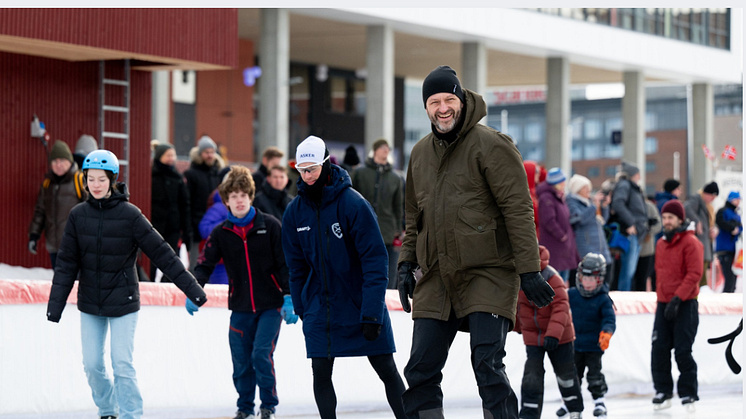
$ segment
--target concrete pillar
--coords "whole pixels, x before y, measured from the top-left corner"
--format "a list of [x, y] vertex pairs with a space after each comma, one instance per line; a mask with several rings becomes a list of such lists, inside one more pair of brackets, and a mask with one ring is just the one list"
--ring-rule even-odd
[[[463, 87], [473, 91], [479, 94], [484, 98], [487, 86], [487, 49], [483, 42], [466, 42], [462, 44], [462, 58], [461, 73], [459, 77]], [[486, 125], [486, 116], [480, 122]]]
[[691, 181], [689, 188], [690, 194], [696, 191], [714, 178], [712, 161], [706, 158], [702, 149], [703, 144], [713, 153], [720, 157], [716, 150], [713, 150], [714, 143], [713, 128], [713, 116], [714, 108], [713, 89], [711, 84], [702, 83], [692, 85], [692, 127], [693, 147], [690, 153], [693, 153], [693, 164], [690, 168], [691, 173], [690, 177]]
[[547, 168], [560, 167], [568, 178], [572, 172], [571, 149], [571, 140], [568, 133], [571, 106], [569, 92], [569, 82], [570, 78], [569, 59], [561, 57], [555, 57], [547, 59], [547, 84], [546, 107], [546, 152], [545, 164]]
[[646, 102], [644, 82], [644, 76], [642, 72], [636, 71], [626, 71], [623, 76], [625, 91], [624, 97], [622, 99], [622, 113], [623, 123], [622, 134], [623, 160], [627, 161], [637, 166], [640, 170], [641, 178], [639, 184], [642, 190], [645, 191], [646, 166], [645, 151], [645, 141], [646, 137], [645, 124], [645, 112]]
[[159, 140], [162, 143], [171, 143], [170, 134], [170, 71], [156, 71], [152, 73], [152, 97], [151, 120], [151, 138]]
[[373, 25], [367, 27], [367, 43], [366, 66], [367, 70], [366, 91], [365, 140], [366, 155], [371, 148], [377, 138], [385, 138], [393, 149], [394, 139], [394, 34], [391, 25]]
[[288, 150], [289, 130], [289, 22], [287, 9], [261, 9], [261, 34], [259, 60], [262, 73], [258, 80], [259, 99], [259, 135], [255, 149], [257, 153], [257, 161], [265, 148], [273, 145], [277, 147], [289, 158], [294, 158], [294, 150]]

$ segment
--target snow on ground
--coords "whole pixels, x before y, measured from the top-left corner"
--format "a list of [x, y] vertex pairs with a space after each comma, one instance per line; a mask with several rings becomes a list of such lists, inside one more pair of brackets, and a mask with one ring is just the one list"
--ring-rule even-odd
[[39, 280], [52, 280], [53, 274], [53, 269], [37, 268], [28, 268], [8, 265], [0, 262], [0, 279], [9, 279], [16, 280], [20, 279]]
[[[696, 411], [691, 413], [685, 411], [676, 397], [671, 408], [659, 411], [654, 411], [651, 404], [652, 394], [647, 396], [631, 395], [622, 395], [605, 399], [610, 419], [710, 419], [743, 418], [743, 392], [734, 392], [732, 388], [726, 390], [714, 388], [700, 390], [700, 401], [696, 403]], [[143, 419], [228, 419], [233, 418], [234, 409], [227, 407], [219, 412], [214, 409], [202, 411], [157, 410], [153, 409], [145, 412]], [[362, 406], [348, 411], [339, 410], [338, 419], [393, 419], [393, 414], [389, 411], [379, 410], [381, 406], [369, 407]], [[445, 415], [447, 419], [482, 419], [482, 410], [477, 400], [473, 406], [449, 406], [446, 402]], [[27, 415], [0, 415], [0, 419], [98, 419], [94, 411], [59, 414]], [[277, 419], [301, 419], [318, 418], [316, 410], [303, 413], [282, 414], [281, 406], [278, 406]], [[555, 411], [559, 408], [559, 400], [545, 402], [542, 419], [556, 419]], [[592, 400], [586, 396], [584, 418], [593, 418], [592, 409]]]

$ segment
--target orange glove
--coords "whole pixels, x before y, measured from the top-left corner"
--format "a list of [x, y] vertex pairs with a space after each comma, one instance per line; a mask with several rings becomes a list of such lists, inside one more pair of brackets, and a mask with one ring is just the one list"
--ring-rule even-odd
[[612, 336], [612, 334], [608, 332], [604, 331], [601, 331], [599, 335], [599, 339], [598, 343], [601, 349], [604, 351], [608, 349], [610, 340]]

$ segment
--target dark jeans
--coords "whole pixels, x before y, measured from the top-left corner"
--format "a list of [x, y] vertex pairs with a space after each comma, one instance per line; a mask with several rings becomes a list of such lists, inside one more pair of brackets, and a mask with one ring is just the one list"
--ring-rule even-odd
[[520, 419], [540, 419], [542, 413], [544, 393], [544, 354], [547, 353], [552, 364], [563, 401], [570, 412], [582, 412], [584, 407], [579, 383], [574, 362], [574, 346], [572, 342], [559, 345], [555, 350], [547, 352], [542, 346], [526, 346], [527, 358], [521, 388], [521, 402]]
[[717, 256], [718, 256], [725, 281], [723, 292], [726, 293], [733, 293], [735, 290], [736, 280], [736, 276], [732, 270], [732, 266], [735, 256], [735, 252], [718, 252]]
[[230, 320], [229, 341], [233, 364], [233, 381], [239, 396], [237, 403], [238, 410], [250, 414], [254, 413], [256, 386], [260, 389], [261, 408], [274, 411], [278, 401], [276, 386], [273, 355], [278, 339], [282, 319], [279, 309], [270, 309], [255, 313], [245, 312], [232, 312]]
[[594, 400], [602, 397], [607, 393], [608, 389], [602, 370], [602, 364], [601, 359], [604, 352], [581, 352], [575, 351], [575, 365], [579, 383], [581, 386], [586, 366], [588, 370], [587, 378], [588, 382], [588, 388]]
[[647, 279], [650, 275], [654, 267], [654, 255], [650, 255], [639, 258], [636, 270], [633, 278], [632, 291], [640, 291], [644, 292], [647, 290], [646, 287]]
[[388, 289], [397, 289], [398, 279], [398, 271], [397, 266], [399, 251], [396, 251], [393, 245], [385, 245], [388, 253], [389, 265]]
[[[337, 400], [332, 381], [332, 374], [334, 358], [312, 358], [313, 386], [315, 399], [321, 419], [335, 419]], [[384, 384], [388, 402], [394, 414], [397, 419], [406, 419], [402, 404], [402, 394], [404, 390], [404, 385], [394, 362], [393, 353], [368, 357], [370, 363]]]
[[698, 384], [697, 379], [697, 365], [692, 356], [692, 347], [697, 331], [699, 321], [697, 300], [689, 300], [681, 303], [676, 318], [670, 322], [665, 319], [664, 312], [667, 304], [658, 302], [655, 316], [652, 340], [651, 366], [653, 381], [656, 392], [668, 394], [673, 394], [673, 380], [671, 370], [671, 350], [674, 350], [676, 362], [680, 372], [677, 387], [679, 397], [697, 397]]
[[482, 402], [485, 419], [516, 419], [518, 415], [517, 399], [510, 385], [503, 362], [506, 336], [511, 325], [509, 319], [489, 313], [477, 312], [459, 320], [453, 311], [447, 321], [418, 318], [414, 319], [413, 341], [409, 361], [404, 371], [409, 387], [402, 396], [405, 411], [408, 419], [434, 419], [443, 418], [443, 394], [441, 389], [442, 371], [447, 359], [449, 350], [462, 321], [468, 322], [470, 333], [471, 361]]

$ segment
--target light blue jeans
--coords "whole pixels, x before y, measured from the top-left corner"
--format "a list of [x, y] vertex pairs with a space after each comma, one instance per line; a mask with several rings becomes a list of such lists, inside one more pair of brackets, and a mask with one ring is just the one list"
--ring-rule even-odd
[[[143, 413], [143, 401], [138, 386], [133, 361], [134, 338], [138, 317], [138, 312], [119, 317], [104, 317], [81, 312], [81, 335], [84, 368], [94, 401], [99, 410], [99, 416], [118, 415], [120, 419], [140, 419]], [[104, 362], [104, 352], [105, 342], [109, 328], [111, 329], [111, 356], [114, 379], [113, 384], [107, 373]]]
[[630, 245], [629, 251], [621, 254], [621, 267], [618, 280], [618, 290], [623, 291], [630, 291], [631, 289], [632, 279], [635, 274], [641, 249], [641, 246], [636, 235], [629, 235], [628, 237]]

